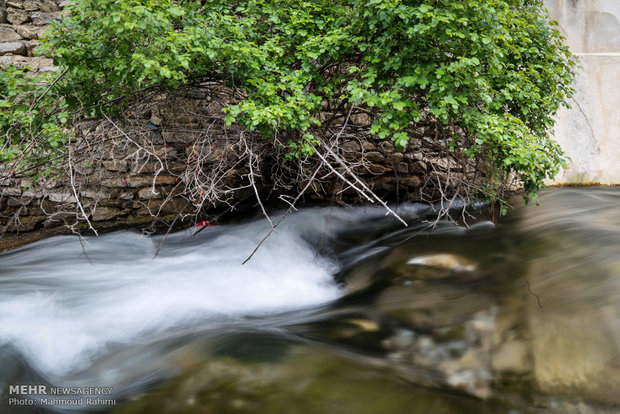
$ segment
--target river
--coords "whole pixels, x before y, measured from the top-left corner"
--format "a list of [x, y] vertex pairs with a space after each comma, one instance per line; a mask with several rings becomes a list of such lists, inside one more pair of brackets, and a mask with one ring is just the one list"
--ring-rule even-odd
[[430, 228], [434, 212], [423, 205], [403, 204], [396, 210], [410, 223], [406, 229], [378, 207], [307, 208], [289, 216], [244, 266], [243, 262], [270, 229], [265, 219], [209, 227], [194, 235], [191, 230], [170, 235], [162, 244], [162, 236], [150, 237], [127, 231], [82, 240], [71, 236], [50, 238], [0, 254], [0, 412], [5, 413], [297, 413], [304, 414], [325, 413], [620, 413], [620, 239], [620, 190], [616, 188], [561, 188], [542, 192], [539, 206], [514, 201], [515, 208], [495, 225], [482, 210], [472, 210], [465, 223], [440, 222]]

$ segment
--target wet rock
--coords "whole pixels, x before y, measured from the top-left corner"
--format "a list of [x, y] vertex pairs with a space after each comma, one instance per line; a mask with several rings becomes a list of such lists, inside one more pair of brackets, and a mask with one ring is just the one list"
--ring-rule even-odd
[[414, 282], [404, 286], [393, 286], [386, 289], [378, 296], [375, 306], [383, 312], [416, 328], [430, 329], [451, 326], [468, 320], [474, 313], [492, 306], [493, 302], [488, 296], [471, 292], [453, 287], [440, 287], [418, 282]]
[[391, 337], [383, 341], [383, 346], [391, 350], [402, 351], [411, 349], [415, 343], [415, 339], [416, 335], [414, 331], [407, 329], [398, 329], [395, 334]]
[[477, 263], [472, 260], [460, 255], [452, 254], [434, 254], [411, 258], [407, 263], [411, 265], [418, 265], [441, 269], [445, 269], [457, 272], [471, 272], [477, 270]]
[[[225, 358], [207, 360], [190, 367], [185, 374], [171, 380], [159, 389], [137, 397], [118, 406], [111, 414], [168, 413], [200, 414], [205, 413], [226, 413], [249, 414], [260, 413], [281, 414], [294, 412], [298, 414], [337, 413], [357, 414], [398, 413], [430, 413], [457, 414], [465, 412], [479, 413], [488, 412], [481, 401], [432, 391], [419, 387], [413, 387], [403, 381], [375, 360], [344, 358], [337, 353], [321, 352], [310, 349], [293, 348], [279, 354], [279, 359], [262, 361], [247, 361]], [[498, 407], [499, 412], [509, 412], [504, 407]]]
[[500, 374], [504, 373], [513, 374], [523, 374], [532, 372], [532, 367], [530, 351], [526, 342], [518, 340], [502, 343], [492, 356], [492, 361], [493, 369]]
[[[495, 329], [496, 308], [492, 307], [472, 314], [469, 320], [442, 328], [426, 330], [424, 334], [415, 334], [407, 330], [399, 330], [390, 338], [383, 342], [395, 352], [389, 355], [391, 359], [399, 363], [408, 360], [417, 368], [436, 373], [434, 386], [455, 388], [476, 397], [486, 399], [492, 395], [494, 377], [491, 362], [492, 335]], [[409, 377], [413, 382], [417, 381], [416, 376]]]

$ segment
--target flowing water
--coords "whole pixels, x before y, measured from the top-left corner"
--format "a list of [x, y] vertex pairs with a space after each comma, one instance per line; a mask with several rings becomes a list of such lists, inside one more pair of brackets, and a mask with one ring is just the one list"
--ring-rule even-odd
[[475, 211], [465, 226], [441, 221], [432, 229], [428, 228], [434, 212], [421, 205], [400, 205], [398, 211], [411, 224], [406, 229], [379, 208], [308, 208], [288, 217], [245, 266], [241, 264], [270, 229], [265, 219], [173, 234], [165, 240], [125, 231], [82, 240], [70, 236], [50, 238], [0, 255], [0, 413], [331, 413], [620, 413], [620, 313], [620, 192], [617, 188], [553, 189], [541, 194], [541, 206], [520, 205], [497, 225], [485, 220], [484, 211]]

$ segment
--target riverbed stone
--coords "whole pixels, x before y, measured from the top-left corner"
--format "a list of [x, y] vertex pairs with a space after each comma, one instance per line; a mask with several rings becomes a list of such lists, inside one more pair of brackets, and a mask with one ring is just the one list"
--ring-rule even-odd
[[530, 373], [532, 370], [532, 366], [531, 357], [528, 345], [525, 341], [513, 340], [513, 341], [502, 343], [492, 356], [492, 361], [493, 369], [498, 373], [521, 374]]
[[448, 286], [439, 289], [430, 284], [422, 283], [411, 283], [404, 286], [393, 286], [386, 289], [379, 295], [376, 305], [383, 312], [414, 327], [426, 329], [437, 328], [454, 325], [466, 321], [476, 312], [491, 307], [493, 302], [488, 296]]

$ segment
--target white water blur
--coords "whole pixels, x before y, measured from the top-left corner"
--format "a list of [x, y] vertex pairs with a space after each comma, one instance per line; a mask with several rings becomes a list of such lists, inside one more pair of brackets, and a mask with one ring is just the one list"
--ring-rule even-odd
[[52, 238], [0, 255], [0, 345], [10, 345], [19, 351], [34, 369], [49, 377], [58, 377], [88, 368], [96, 359], [110, 353], [110, 348], [155, 340], [177, 330], [194, 326], [211, 329], [242, 321], [248, 316], [259, 317], [325, 304], [341, 296], [342, 292], [332, 277], [338, 266], [328, 259], [317, 255], [314, 244], [319, 242], [327, 225], [332, 229], [347, 226], [347, 220], [359, 222], [362, 215], [368, 218], [369, 211], [349, 210], [329, 215], [323, 210], [309, 210], [288, 218], [264, 244], [246, 265], [241, 264], [269, 229], [264, 219], [247, 224], [209, 227], [195, 237], [186, 232], [170, 235], [158, 256], [153, 258], [161, 238], [152, 238], [129, 232], [120, 232], [86, 240], [83, 249], [78, 238], [69, 236]]

